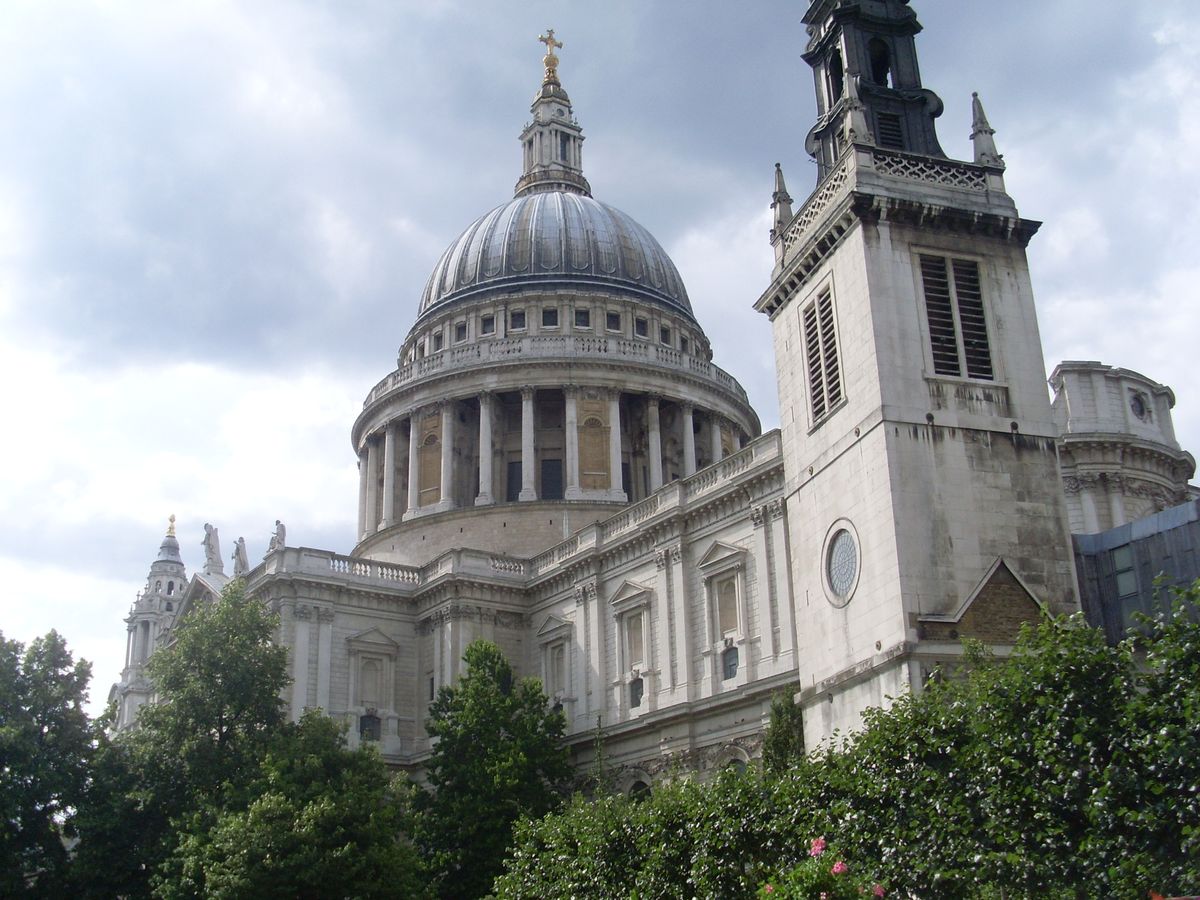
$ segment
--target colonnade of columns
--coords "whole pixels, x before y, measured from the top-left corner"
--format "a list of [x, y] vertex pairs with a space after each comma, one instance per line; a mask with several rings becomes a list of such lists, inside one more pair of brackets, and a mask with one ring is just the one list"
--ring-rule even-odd
[[[418, 408], [387, 423], [373, 439], [368, 439], [360, 455], [360, 538], [428, 512], [451, 510], [460, 505], [455, 496], [455, 434], [461, 402], [470, 399], [478, 400], [478, 488], [473, 501], [475, 506], [492, 505], [502, 495], [496, 483], [494, 435], [498, 401], [494, 392], [482, 392], [470, 398], [444, 400]], [[585, 487], [581, 477], [580, 404], [585, 389], [569, 385], [561, 388], [563, 400], [563, 500], [629, 500], [623, 485], [623, 432], [628, 434], [630, 422], [622, 422], [622, 391], [607, 388], [602, 392], [607, 421], [607, 488]], [[518, 502], [537, 501], [536, 388], [520, 388], [520, 486], [515, 498]], [[665, 398], [645, 394], [645, 454], [648, 467], [648, 488], [651, 493], [664, 485], [662, 405]], [[696, 409], [692, 403], [670, 400], [680, 417], [682, 477], [697, 472]], [[422, 478], [431, 481], [421, 467], [433, 461], [422, 458], [422, 436], [430, 417], [437, 415], [439, 453], [437, 501], [422, 500]], [[712, 411], [701, 411], [708, 424], [708, 463], [725, 456], [721, 423], [736, 436], [741, 430]], [[397, 480], [403, 470], [398, 447], [405, 419], [408, 423], [407, 491], [405, 508], [398, 511]], [[586, 392], [594, 408], [597, 391]], [[507, 494], [511, 500], [515, 486], [508, 486]]]

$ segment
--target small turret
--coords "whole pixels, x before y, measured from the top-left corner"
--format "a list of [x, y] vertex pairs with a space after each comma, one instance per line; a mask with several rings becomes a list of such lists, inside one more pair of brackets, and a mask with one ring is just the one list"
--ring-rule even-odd
[[557, 73], [558, 59], [554, 49], [563, 47], [563, 43], [555, 39], [553, 28], [537, 39], [546, 45], [547, 51], [543, 58], [544, 72], [542, 84], [531, 105], [532, 121], [524, 127], [520, 137], [523, 150], [523, 174], [516, 184], [515, 196], [545, 191], [566, 191], [591, 196], [590, 186], [582, 172], [582, 129], [574, 118], [569, 97], [562, 86]]

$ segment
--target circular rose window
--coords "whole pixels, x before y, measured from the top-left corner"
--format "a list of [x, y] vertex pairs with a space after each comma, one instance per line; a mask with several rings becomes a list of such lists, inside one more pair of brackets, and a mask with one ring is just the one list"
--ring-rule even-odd
[[838, 606], [844, 606], [849, 600], [857, 581], [858, 569], [858, 549], [854, 537], [849, 530], [842, 528], [837, 530], [829, 541], [826, 559], [826, 576], [831, 595], [831, 602]]

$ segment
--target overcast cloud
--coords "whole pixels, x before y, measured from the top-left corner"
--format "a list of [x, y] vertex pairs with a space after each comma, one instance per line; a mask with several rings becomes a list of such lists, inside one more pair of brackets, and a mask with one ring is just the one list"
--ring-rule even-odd
[[[0, 630], [23, 641], [56, 626], [74, 650], [96, 662], [92, 699], [101, 702], [122, 666], [124, 617], [173, 512], [189, 567], [200, 565], [203, 522], [219, 525], [227, 557], [238, 534], [261, 556], [275, 517], [287, 522], [290, 542], [347, 552], [352, 545], [358, 486], [348, 430], [368, 389], [391, 369], [428, 273], [445, 245], [479, 214], [510, 197], [520, 160], [517, 138], [540, 77], [540, 31], [551, 25], [564, 42], [559, 70], [586, 133], [585, 168], [597, 197], [628, 212], [654, 232], [679, 266], [720, 363], [746, 385], [767, 429], [778, 422], [768, 323], [750, 307], [769, 281], [768, 209], [773, 163], [780, 160], [798, 202], [811, 190], [815, 173], [802, 148], [814, 115], [810, 72], [802, 62], [804, 2], [641, 0], [609, 2], [324, 2], [85, 3], [7, 0], [0, 16], [0, 365], [7, 425], [0, 447], [0, 574], [6, 586]], [[1067, 357], [1135, 368], [1177, 390], [1176, 429], [1185, 448], [1200, 448], [1200, 381], [1194, 373], [1200, 158], [1200, 8], [1186, 0], [1100, 5], [1091, 0], [913, 0], [926, 29], [918, 39], [924, 80], [947, 103], [939, 134], [947, 154], [969, 158], [970, 92], [980, 91], [1008, 164], [1007, 185], [1024, 215], [1047, 223], [1029, 248], [1048, 368]]]

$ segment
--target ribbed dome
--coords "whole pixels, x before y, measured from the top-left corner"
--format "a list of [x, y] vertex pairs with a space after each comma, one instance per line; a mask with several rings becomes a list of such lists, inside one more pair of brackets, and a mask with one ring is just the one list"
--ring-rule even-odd
[[521, 195], [479, 218], [447, 249], [435, 267], [423, 293], [420, 308], [421, 315], [439, 305], [486, 292], [519, 288], [606, 288], [663, 304], [692, 315], [685, 287], [674, 264], [652, 235], [628, 215], [579, 192], [546, 191]]

